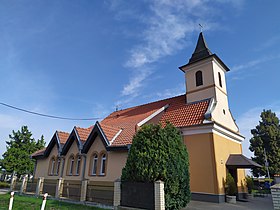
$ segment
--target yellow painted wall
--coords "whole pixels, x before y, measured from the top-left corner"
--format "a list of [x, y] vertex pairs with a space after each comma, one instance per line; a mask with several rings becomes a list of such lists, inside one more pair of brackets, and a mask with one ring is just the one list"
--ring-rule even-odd
[[[107, 161], [106, 172], [105, 176], [101, 176], [97, 174], [96, 176], [92, 176], [89, 171], [90, 169], [90, 164], [92, 164], [91, 158], [92, 158], [93, 153], [97, 152], [99, 154], [98, 155], [102, 152], [106, 151], [104, 145], [99, 137], [97, 137], [89, 150], [87, 154], [87, 160], [85, 172], [85, 178], [90, 180], [91, 181], [115, 181], [116, 179], [121, 177], [122, 169], [125, 166], [128, 154], [126, 151], [122, 152], [116, 151], [108, 151], [107, 154]], [[100, 164], [98, 164], [98, 170], [96, 171], [100, 170]], [[100, 158], [99, 161], [100, 163]]]
[[[230, 154], [242, 154], [242, 148], [241, 144], [238, 143], [216, 134], [213, 134], [213, 138], [215, 155], [215, 162], [217, 173], [217, 178], [218, 188], [219, 194], [224, 194], [224, 190], [223, 181], [225, 181], [226, 176], [227, 172], [226, 166], [226, 162]], [[238, 172], [238, 187], [240, 192], [241, 190], [241, 180], [244, 180], [245, 176], [245, 170], [243, 169], [239, 169]]]
[[55, 145], [50, 153], [50, 154], [47, 158], [43, 159], [39, 159], [37, 160], [37, 164], [35, 173], [35, 177], [36, 179], [40, 177], [45, 177], [47, 179], [57, 179], [58, 177], [57, 175], [49, 176], [49, 172], [50, 160], [55, 156], [56, 158], [58, 154], [58, 150], [57, 145]]
[[187, 136], [184, 136], [184, 142], [187, 147], [189, 155], [190, 171], [190, 187], [192, 192], [217, 194], [218, 192], [216, 175], [215, 166], [216, 162], [215, 160], [213, 147], [212, 134], [199, 134]]
[[84, 162], [84, 158], [81, 158], [80, 172], [79, 175], [75, 175], [76, 171], [76, 159], [74, 163], [73, 175], [69, 175], [69, 159], [71, 155], [74, 155], [75, 159], [78, 154], [79, 154], [79, 150], [78, 145], [76, 141], [76, 139], [72, 144], [67, 153], [64, 157], [65, 161], [63, 172], [63, 177], [68, 180], [82, 180], [82, 173]]

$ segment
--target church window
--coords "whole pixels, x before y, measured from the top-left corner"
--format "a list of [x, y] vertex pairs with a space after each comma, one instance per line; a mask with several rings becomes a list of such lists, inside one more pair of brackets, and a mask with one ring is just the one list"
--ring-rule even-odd
[[219, 82], [220, 87], [222, 87], [222, 81], [220, 72], [218, 72]]
[[97, 173], [97, 169], [98, 159], [98, 155], [96, 153], [93, 155], [92, 164], [92, 170], [91, 175], [96, 175]]
[[106, 154], [104, 154], [100, 157], [102, 157], [101, 160], [100, 171], [100, 175], [105, 175], [106, 167]]
[[197, 71], [195, 75], [196, 79], [196, 86], [199, 86], [203, 85], [203, 79], [202, 72], [201, 71]]

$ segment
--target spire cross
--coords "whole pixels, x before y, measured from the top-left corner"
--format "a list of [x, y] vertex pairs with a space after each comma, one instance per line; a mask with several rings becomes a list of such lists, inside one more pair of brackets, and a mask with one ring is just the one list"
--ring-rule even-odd
[[199, 23], [200, 31], [201, 33], [203, 31], [203, 27], [202, 24]]

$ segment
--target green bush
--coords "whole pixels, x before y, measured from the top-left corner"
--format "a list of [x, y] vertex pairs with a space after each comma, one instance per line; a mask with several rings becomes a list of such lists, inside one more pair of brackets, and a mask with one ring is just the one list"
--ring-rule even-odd
[[129, 153], [126, 165], [122, 172], [122, 181], [143, 182], [154, 182], [161, 179], [164, 183], [165, 197], [165, 205], [166, 209], [180, 209], [186, 206], [190, 200], [189, 173], [189, 163], [188, 154], [178, 129], [169, 123], [163, 128], [159, 125], [144, 125], [133, 138], [133, 142]]
[[230, 173], [228, 173], [226, 179], [226, 194], [232, 196], [236, 195], [237, 191], [236, 183], [235, 183], [234, 179]]
[[253, 178], [249, 176], [246, 176], [245, 178], [246, 184], [248, 191], [249, 194], [251, 194], [254, 186]]
[[10, 186], [10, 184], [6, 182], [0, 182], [0, 188], [9, 188]]

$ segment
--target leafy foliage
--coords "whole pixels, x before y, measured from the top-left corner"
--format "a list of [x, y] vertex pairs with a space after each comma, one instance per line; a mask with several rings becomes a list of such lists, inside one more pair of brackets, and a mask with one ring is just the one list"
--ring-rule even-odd
[[249, 176], [246, 176], [245, 179], [246, 184], [248, 191], [249, 194], [251, 194], [254, 186], [253, 178]]
[[180, 209], [186, 206], [190, 199], [189, 174], [189, 163], [188, 154], [179, 131], [174, 126], [168, 123], [163, 129], [160, 125], [146, 125], [142, 127], [134, 137], [133, 142], [128, 157], [126, 165], [122, 172], [122, 181], [149, 182], [154, 182], [158, 180], [164, 181], [165, 187], [165, 201], [166, 209]]
[[27, 126], [22, 126], [21, 129], [16, 132], [13, 130], [11, 135], [9, 135], [10, 140], [6, 142], [7, 146], [7, 150], [3, 155], [3, 159], [1, 162], [2, 167], [8, 172], [16, 172], [18, 176], [19, 176], [23, 174], [29, 174], [33, 172], [34, 168], [34, 161], [30, 157], [31, 154], [38, 150], [43, 148], [45, 146], [45, 142], [43, 137], [42, 135], [40, 140], [35, 141], [35, 140], [36, 139], [32, 138], [32, 133], [29, 131]]
[[269, 166], [269, 171], [271, 176], [273, 176], [280, 173], [280, 129], [279, 120], [276, 115], [270, 110], [264, 110], [261, 114], [261, 120], [254, 130], [252, 128], [251, 132], [253, 136], [250, 140], [250, 145], [249, 149], [254, 152], [254, 156], [252, 159], [264, 167], [258, 168], [253, 169], [253, 176], [263, 176], [267, 174], [265, 166], [265, 162], [264, 149], [265, 149]]
[[228, 173], [226, 179], [226, 194], [232, 196], [236, 195], [237, 191], [236, 183], [235, 183], [234, 179], [230, 173]]

